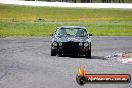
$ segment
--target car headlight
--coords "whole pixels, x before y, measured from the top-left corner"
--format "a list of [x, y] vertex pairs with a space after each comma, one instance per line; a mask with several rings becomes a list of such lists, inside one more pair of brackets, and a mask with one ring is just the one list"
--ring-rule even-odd
[[88, 45], [88, 43], [84, 43], [84, 46], [87, 47]]
[[62, 46], [62, 42], [59, 42], [59, 46]]
[[53, 42], [52, 44], [53, 46], [57, 46], [57, 42]]
[[80, 41], [79, 46], [82, 46], [84, 44], [81, 42]]

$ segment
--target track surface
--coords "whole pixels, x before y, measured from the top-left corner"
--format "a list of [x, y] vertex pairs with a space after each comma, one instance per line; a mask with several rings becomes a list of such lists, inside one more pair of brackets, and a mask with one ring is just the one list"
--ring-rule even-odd
[[[14, 38], [11, 37], [7, 38], [0, 38], [0, 88], [78, 88], [81, 86], [77, 84], [75, 79], [78, 66], [81, 65], [86, 69], [86, 72], [92, 74], [92, 73], [96, 74], [97, 73], [102, 74], [100, 73], [107, 74], [107, 73], [122, 74], [120, 73], [127, 74], [125, 73], [132, 75], [132, 65], [130, 64], [124, 64], [111, 60], [105, 59], [104, 57], [111, 54], [119, 52], [132, 51], [132, 37], [92, 37], [92, 59], [87, 59], [84, 57], [79, 57], [75, 58], [69, 57], [60, 57], [56, 56], [52, 57], [50, 55], [50, 38], [41, 37], [37, 38]], [[87, 84], [81, 87], [82, 88], [132, 88], [132, 82], [128, 84]]]

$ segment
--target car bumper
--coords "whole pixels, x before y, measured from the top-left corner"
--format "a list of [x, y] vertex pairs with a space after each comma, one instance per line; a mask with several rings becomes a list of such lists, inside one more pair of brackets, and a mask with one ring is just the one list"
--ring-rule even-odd
[[73, 49], [64, 49], [63, 47], [59, 47], [58, 49], [58, 53], [69, 54], [77, 54], [84, 55], [88, 52], [90, 51], [89, 47], [82, 48], [82, 47], [77, 48]]

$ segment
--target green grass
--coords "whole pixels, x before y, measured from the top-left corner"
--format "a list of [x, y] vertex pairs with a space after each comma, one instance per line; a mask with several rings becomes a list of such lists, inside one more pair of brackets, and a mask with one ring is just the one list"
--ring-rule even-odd
[[4, 5], [0, 4], [0, 35], [1, 37], [8, 36], [48, 36], [52, 33], [53, 33], [56, 27], [59, 26], [73, 25], [80, 26], [86, 26], [89, 32], [96, 36], [132, 36], [132, 10], [122, 9], [94, 9], [74, 8], [60, 8], [40, 7], [24, 6], [8, 5]]

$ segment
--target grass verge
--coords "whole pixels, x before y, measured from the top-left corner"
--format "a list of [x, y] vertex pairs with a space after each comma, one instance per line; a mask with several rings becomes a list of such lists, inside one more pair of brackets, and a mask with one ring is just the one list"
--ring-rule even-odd
[[94, 9], [74, 8], [58, 8], [42, 7], [24, 6], [8, 5], [4, 5], [0, 4], [0, 35], [1, 37], [10, 36], [48, 36], [52, 33], [53, 33], [56, 27], [59, 26], [64, 26], [68, 25], [72, 26], [86, 26], [88, 31], [94, 35], [97, 36], [132, 36], [132, 10], [122, 9]]

